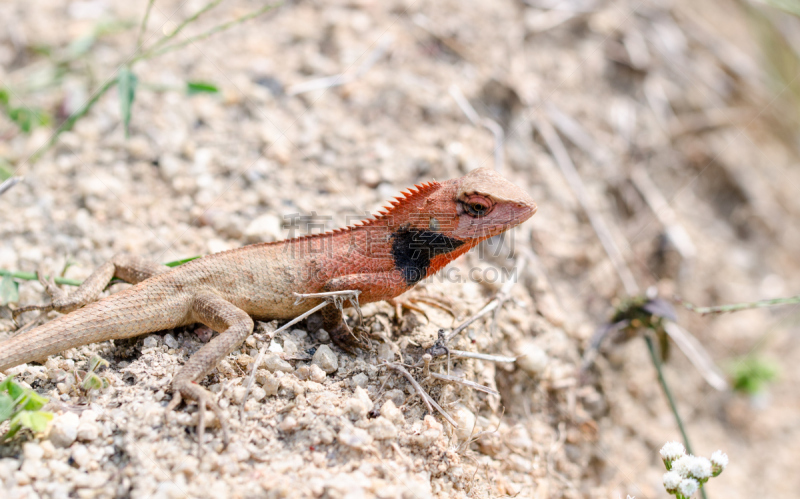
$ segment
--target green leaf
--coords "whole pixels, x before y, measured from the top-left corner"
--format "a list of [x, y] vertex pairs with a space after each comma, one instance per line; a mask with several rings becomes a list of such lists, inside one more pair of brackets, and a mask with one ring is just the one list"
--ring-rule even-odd
[[10, 120], [17, 124], [17, 125], [24, 133], [28, 133], [35, 128], [39, 126], [46, 126], [50, 121], [49, 117], [43, 110], [36, 108], [32, 108], [20, 107], [18, 108], [11, 108], [7, 110], [7, 114]]
[[13, 377], [10, 376], [0, 383], [0, 392], [6, 391], [14, 400], [19, 400], [25, 393], [25, 389], [17, 383], [13, 381]]
[[0, 393], [0, 422], [6, 421], [11, 418], [14, 413], [14, 401], [8, 394], [4, 393]]
[[758, 393], [764, 390], [765, 386], [775, 380], [779, 373], [777, 365], [773, 362], [756, 356], [748, 356], [731, 362], [728, 369], [733, 379], [733, 386], [734, 390], [751, 395]]
[[23, 410], [33, 411], [37, 411], [43, 407], [49, 400], [49, 399], [39, 394], [32, 390], [26, 390], [26, 394], [27, 396], [22, 407]]
[[137, 82], [137, 76], [126, 66], [120, 70], [117, 80], [121, 114], [126, 137], [129, 137], [129, 126], [131, 118], [131, 111], [133, 102], [135, 98], [135, 93]]
[[0, 157], [0, 182], [1, 182], [13, 176], [13, 170], [8, 162], [4, 159]]
[[186, 91], [188, 95], [192, 95], [200, 93], [218, 93], [219, 91], [218, 87], [213, 84], [207, 82], [195, 81], [187, 82], [187, 86]]
[[93, 32], [79, 37], [69, 44], [67, 48], [67, 52], [71, 58], [76, 58], [85, 54], [90, 50], [97, 40], [97, 36], [95, 32]]
[[98, 390], [102, 389], [104, 386], [103, 380], [96, 374], [92, 372], [88, 372], [81, 385], [84, 391]]
[[11, 303], [15, 303], [19, 301], [18, 283], [13, 278], [10, 273], [5, 273], [0, 281], [0, 307]]
[[[14, 434], [22, 427], [28, 428], [37, 433], [41, 432], [45, 430], [49, 421], [53, 420], [53, 414], [48, 412], [40, 411], [22, 411], [13, 418], [11, 422], [11, 429], [13, 429]], [[10, 439], [12, 431], [10, 429], [6, 437]]]
[[766, 3], [774, 7], [795, 15], [800, 17], [800, 1], [796, 0], [766, 0]]
[[201, 256], [199, 255], [180, 260], [168, 262], [163, 265], [170, 267], [175, 267], [196, 259], [201, 258]]
[[104, 367], [108, 367], [109, 363], [106, 360], [99, 356], [94, 356], [90, 358], [89, 371], [93, 372], [100, 366]]
[[6, 89], [0, 88], [0, 106], [7, 108], [9, 105], [10, 100], [9, 93]]

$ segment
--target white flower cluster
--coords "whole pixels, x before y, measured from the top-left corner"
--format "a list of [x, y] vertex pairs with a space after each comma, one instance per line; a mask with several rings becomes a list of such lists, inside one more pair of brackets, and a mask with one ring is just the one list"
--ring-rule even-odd
[[690, 497], [712, 477], [716, 477], [724, 470], [728, 463], [728, 456], [719, 450], [713, 453], [710, 459], [686, 454], [684, 446], [678, 442], [668, 442], [662, 448], [660, 453], [668, 472], [663, 475], [663, 484], [666, 490], [680, 499]]

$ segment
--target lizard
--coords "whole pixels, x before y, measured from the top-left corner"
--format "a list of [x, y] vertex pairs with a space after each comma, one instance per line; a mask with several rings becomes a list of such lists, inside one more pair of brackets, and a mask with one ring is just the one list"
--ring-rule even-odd
[[[349, 290], [360, 291], [358, 300], [362, 303], [394, 299], [484, 240], [512, 228], [531, 217], [538, 209], [530, 195], [490, 168], [478, 168], [456, 179], [418, 184], [403, 192], [369, 220], [321, 234], [307, 235], [276, 242], [258, 243], [202, 257], [172, 268], [122, 252], [100, 266], [70, 295], [62, 290], [53, 281], [41, 280], [52, 300], [47, 305], [31, 305], [14, 310], [15, 314], [33, 310], [56, 311], [65, 314], [0, 343], [0, 371], [31, 361], [39, 361], [70, 348], [108, 340], [128, 338], [149, 333], [199, 323], [219, 333], [188, 359], [171, 381], [173, 397], [165, 413], [177, 407], [186, 398], [198, 403], [197, 439], [202, 447], [206, 410], [211, 409], [220, 421], [225, 445], [229, 439], [226, 419], [209, 391], [198, 383], [225, 357], [240, 346], [253, 330], [255, 320], [291, 319], [322, 303], [319, 298], [297, 302], [294, 293], [314, 293]], [[336, 344], [349, 349], [355, 339], [340, 310], [331, 303], [321, 309], [322, 325]], [[129, 288], [96, 300], [114, 277], [134, 285]]]

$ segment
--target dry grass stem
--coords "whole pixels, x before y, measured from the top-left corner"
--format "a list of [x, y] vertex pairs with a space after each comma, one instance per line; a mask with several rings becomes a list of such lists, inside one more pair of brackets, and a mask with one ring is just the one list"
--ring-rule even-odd
[[684, 259], [691, 261], [696, 257], [696, 247], [685, 229], [678, 221], [677, 215], [642, 165], [637, 165], [632, 168], [630, 175], [631, 180], [665, 230], [667, 236]]
[[707, 351], [697, 339], [690, 333], [676, 323], [671, 321], [664, 321], [664, 329], [670, 337], [700, 373], [706, 382], [715, 389], [721, 391], [727, 390], [729, 386], [723, 374], [713, 361]]
[[7, 191], [16, 185], [25, 178], [21, 176], [13, 176], [0, 183], [0, 195], [4, 194]]
[[494, 395], [500, 395], [499, 392], [492, 388], [460, 377], [436, 373], [431, 372], [430, 375], [432, 378], [444, 381], [460, 384], [479, 391]]
[[431, 397], [427, 393], [408, 371], [402, 365], [395, 363], [385, 363], [383, 365], [399, 372], [405, 377], [418, 393], [427, 407], [429, 412], [433, 414], [433, 407], [454, 427], [458, 429], [458, 425], [446, 411]]
[[343, 85], [354, 81], [358, 79], [377, 63], [387, 52], [393, 41], [390, 36], [386, 36], [378, 45], [367, 57], [363, 63], [352, 73], [344, 73], [310, 80], [290, 86], [286, 91], [286, 95], [293, 96], [312, 91], [330, 88]]
[[563, 143], [549, 121], [541, 118], [535, 120], [537, 128], [541, 134], [569, 185], [582, 207], [602, 244], [623, 284], [627, 293], [632, 296], [639, 294], [640, 289], [607, 225], [595, 207], [591, 206], [584, 184], [573, 163]]
[[451, 349], [449, 351], [452, 356], [470, 358], [482, 360], [499, 363], [512, 363], [516, 361], [517, 357], [512, 357], [506, 356], [464, 351]]
[[[479, 311], [460, 325], [455, 328], [444, 338], [444, 343], [448, 342], [454, 337], [476, 321], [499, 307], [510, 298], [510, 292], [516, 281], [510, 280], [505, 282], [494, 298]], [[519, 274], [522, 273], [527, 262], [527, 256], [523, 254], [516, 261], [516, 266]]]

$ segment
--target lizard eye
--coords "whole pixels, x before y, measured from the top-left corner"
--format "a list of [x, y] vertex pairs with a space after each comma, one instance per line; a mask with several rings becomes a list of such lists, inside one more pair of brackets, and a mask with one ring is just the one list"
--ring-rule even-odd
[[491, 210], [493, 206], [492, 202], [486, 197], [478, 195], [472, 195], [461, 203], [468, 214], [476, 219], [487, 215]]

